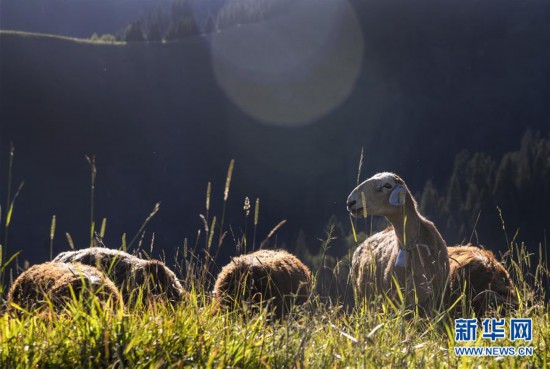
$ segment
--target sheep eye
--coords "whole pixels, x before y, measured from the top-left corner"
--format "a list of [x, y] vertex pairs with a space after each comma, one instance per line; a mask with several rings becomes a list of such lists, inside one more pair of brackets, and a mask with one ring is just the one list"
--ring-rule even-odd
[[383, 188], [390, 189], [392, 189], [393, 186], [391, 184], [387, 183], [383, 185]]

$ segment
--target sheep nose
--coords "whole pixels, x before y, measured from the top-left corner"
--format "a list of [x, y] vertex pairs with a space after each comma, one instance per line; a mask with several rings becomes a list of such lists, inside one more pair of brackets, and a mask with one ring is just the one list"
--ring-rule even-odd
[[347, 209], [350, 210], [351, 210], [352, 206], [356, 204], [356, 200], [351, 200], [347, 202]]

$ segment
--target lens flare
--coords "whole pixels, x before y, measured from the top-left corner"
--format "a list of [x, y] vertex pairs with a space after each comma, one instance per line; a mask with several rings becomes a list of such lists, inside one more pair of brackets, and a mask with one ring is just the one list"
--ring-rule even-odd
[[299, 126], [312, 123], [339, 106], [351, 94], [360, 70], [363, 53], [363, 42], [362, 33], [353, 9], [347, 1], [317, 0], [302, 0], [290, 8], [288, 13], [262, 22], [228, 29], [213, 35], [211, 41], [213, 67], [218, 83], [230, 100], [246, 113], [262, 123], [280, 126]]

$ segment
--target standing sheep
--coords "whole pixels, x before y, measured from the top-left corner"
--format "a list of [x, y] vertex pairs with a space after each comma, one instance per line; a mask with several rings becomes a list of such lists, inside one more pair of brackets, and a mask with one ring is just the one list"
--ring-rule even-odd
[[311, 292], [311, 272], [298, 258], [284, 250], [260, 250], [255, 252], [233, 258], [231, 262], [222, 268], [215, 283], [214, 293], [219, 302], [225, 306], [240, 305], [241, 301], [258, 304], [264, 302], [275, 308], [280, 316], [290, 311], [292, 305], [300, 305], [306, 302]]
[[94, 295], [103, 303], [111, 302], [117, 306], [123, 306], [122, 296], [113, 282], [100, 271], [94, 267], [77, 263], [49, 262], [33, 266], [21, 274], [15, 281], [11, 287], [8, 296], [8, 309], [13, 310], [12, 302], [27, 310], [48, 306], [50, 301], [54, 308], [59, 308], [73, 299], [73, 292], [76, 299], [90, 298]]
[[406, 292], [405, 297], [409, 307], [419, 306], [428, 314], [442, 302], [449, 277], [449, 262], [446, 244], [436, 227], [419, 213], [416, 202], [402, 179], [394, 173], [379, 173], [368, 179], [354, 189], [347, 199], [347, 209], [355, 217], [366, 214], [385, 216], [392, 226], [367, 238], [356, 250], [352, 258], [351, 274], [357, 297], [361, 299], [372, 296], [376, 293], [386, 293], [394, 299], [397, 295], [393, 279], [394, 275], [400, 287]]
[[[495, 256], [491, 251], [470, 245], [464, 246], [454, 246], [448, 248], [450, 267], [450, 304], [454, 303], [465, 293], [467, 303], [471, 304], [473, 310], [477, 316], [484, 316], [491, 308], [495, 308], [499, 305], [505, 309], [517, 307], [518, 302], [514, 285], [509, 274], [502, 264], [496, 260]], [[463, 309], [460, 300], [455, 309], [458, 313]]]
[[171, 301], [178, 301], [182, 299], [183, 293], [183, 288], [173, 272], [163, 263], [157, 260], [145, 260], [119, 250], [115, 250], [102, 247], [91, 247], [80, 250], [63, 252], [56, 256], [54, 261], [63, 262], [78, 262], [83, 264], [95, 266], [106, 273], [111, 278], [121, 291], [126, 302], [132, 301], [136, 298], [139, 292], [139, 288], [143, 286], [142, 293], [144, 299], [161, 297]]

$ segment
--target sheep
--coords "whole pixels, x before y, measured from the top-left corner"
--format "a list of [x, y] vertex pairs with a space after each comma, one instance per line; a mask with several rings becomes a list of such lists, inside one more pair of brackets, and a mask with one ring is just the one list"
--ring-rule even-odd
[[124, 303], [118, 289], [110, 279], [103, 273], [94, 267], [77, 263], [46, 262], [32, 266], [17, 278], [11, 287], [8, 294], [8, 311], [12, 311], [13, 307], [12, 302], [27, 311], [47, 307], [51, 304], [54, 308], [59, 309], [73, 299], [73, 293], [76, 298], [89, 298], [94, 294], [105, 305], [109, 302], [113, 306], [122, 307]]
[[311, 291], [311, 272], [297, 257], [284, 250], [259, 250], [249, 254], [234, 257], [230, 263], [223, 267], [216, 280], [214, 288], [214, 295], [219, 304], [226, 307], [239, 305], [243, 302], [258, 305], [265, 302], [270, 308], [275, 308], [275, 313], [281, 316], [288, 313], [293, 305], [302, 305], [307, 301]]
[[[517, 307], [518, 303], [516, 291], [509, 274], [503, 265], [497, 261], [494, 255], [490, 250], [486, 250], [470, 245], [459, 245], [448, 248], [450, 267], [450, 303], [454, 304], [464, 293], [477, 317], [485, 315], [493, 308], [500, 304], [504, 309]], [[459, 301], [456, 306], [455, 312], [461, 312], [462, 305]]]
[[369, 237], [354, 252], [352, 259], [351, 277], [358, 300], [373, 297], [379, 292], [395, 299], [398, 286], [393, 282], [394, 276], [403, 292], [408, 307], [414, 309], [419, 306], [419, 313], [431, 315], [434, 307], [439, 307], [443, 304], [449, 277], [449, 263], [446, 243], [434, 224], [420, 214], [415, 200], [402, 179], [394, 173], [383, 172], [377, 174], [360, 184], [352, 191], [347, 200], [347, 208], [351, 215], [356, 217], [367, 214], [384, 216], [392, 224], [388, 228]]
[[120, 250], [116, 250], [103, 247], [91, 247], [85, 249], [73, 251], [62, 252], [54, 258], [54, 261], [63, 262], [79, 262], [88, 265], [96, 266], [110, 277], [122, 292], [125, 302], [135, 302], [139, 292], [136, 290], [143, 286], [142, 296], [145, 300], [149, 300], [159, 298], [173, 302], [180, 301], [183, 297], [183, 289], [175, 274], [163, 263], [157, 260], [145, 260]]

